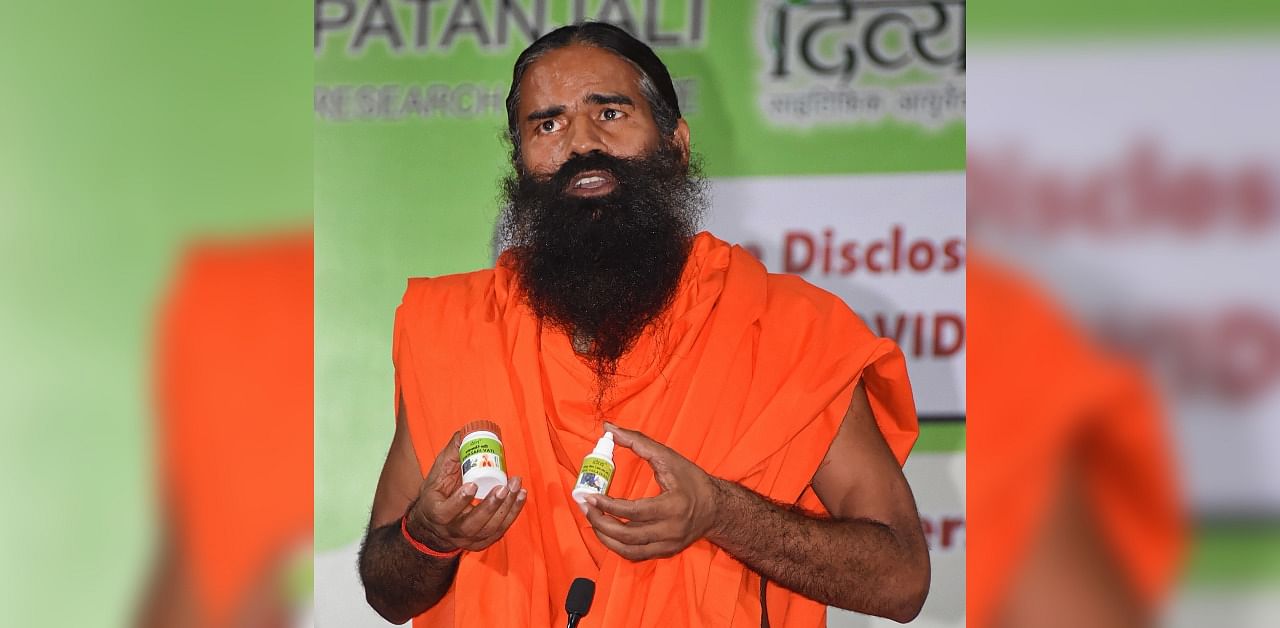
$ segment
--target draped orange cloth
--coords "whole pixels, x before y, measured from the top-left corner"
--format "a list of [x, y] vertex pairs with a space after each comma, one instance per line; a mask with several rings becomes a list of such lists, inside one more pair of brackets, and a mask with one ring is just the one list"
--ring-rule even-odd
[[[430, 279], [411, 279], [395, 321], [396, 397], [406, 404], [408, 427], [423, 473], [454, 431], [472, 419], [492, 419], [501, 425], [510, 474], [525, 478], [529, 501], [505, 537], [484, 551], [464, 554], [450, 593], [439, 605], [415, 619], [414, 626], [484, 625], [510, 627], [563, 625], [566, 590], [575, 577], [592, 577], [597, 587], [593, 608], [580, 626], [620, 628], [760, 626], [759, 577], [715, 546], [700, 540], [672, 558], [632, 563], [602, 547], [569, 494], [582, 460], [602, 434], [603, 420], [640, 431], [677, 451], [713, 475], [734, 481], [775, 500], [825, 512], [808, 485], [845, 415], [856, 383], [863, 380], [878, 424], [899, 463], [904, 461], [919, 432], [903, 355], [891, 341], [877, 338], [841, 300], [795, 277], [771, 274], [745, 250], [704, 233], [697, 235], [672, 306], [624, 358], [601, 413], [595, 409], [595, 373], [573, 351], [569, 338], [536, 320], [521, 296], [505, 256], [494, 269]], [[771, 585], [768, 604], [772, 626], [808, 627], [824, 626], [825, 606]], [[650, 466], [621, 446], [615, 454], [617, 470], [609, 495], [634, 500], [660, 493]]]
[[162, 308], [156, 358], [158, 437], [162, 489], [174, 543], [193, 582], [202, 626], [227, 626], [254, 586], [267, 582], [273, 568], [310, 539], [312, 524], [312, 239], [309, 232], [266, 237], [248, 242], [201, 245], [188, 252], [168, 300]]
[[1169, 436], [1153, 394], [1139, 370], [1097, 348], [1029, 282], [974, 251], [969, 257], [967, 282], [969, 346], [968, 361], [968, 506], [967, 620], [978, 628], [994, 625], [1036, 536], [1042, 529], [1069, 467], [1080, 471], [1085, 500], [1112, 557], [1144, 604], [1153, 607], [1173, 585], [1186, 534], [1170, 451]]

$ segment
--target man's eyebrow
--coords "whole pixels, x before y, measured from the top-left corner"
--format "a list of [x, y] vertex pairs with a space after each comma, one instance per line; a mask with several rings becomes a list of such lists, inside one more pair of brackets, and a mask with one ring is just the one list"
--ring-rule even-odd
[[554, 105], [529, 113], [526, 120], [533, 121], [554, 118], [564, 113], [566, 108], [562, 105]]
[[634, 106], [634, 101], [629, 97], [625, 95], [613, 93], [609, 94], [592, 93], [585, 98], [583, 102], [596, 105], [606, 105], [610, 104]]

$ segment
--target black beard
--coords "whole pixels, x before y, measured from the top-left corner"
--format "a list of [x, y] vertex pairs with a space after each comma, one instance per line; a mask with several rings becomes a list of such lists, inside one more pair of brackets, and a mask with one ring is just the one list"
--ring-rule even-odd
[[[686, 164], [681, 152], [669, 144], [638, 158], [619, 158], [596, 151], [569, 159], [552, 177], [536, 177], [519, 167], [504, 179], [505, 208], [500, 221], [500, 243], [511, 250], [516, 275], [526, 300], [538, 318], [568, 335], [596, 372], [599, 387], [596, 402], [600, 404], [621, 359], [647, 327], [669, 306], [676, 292], [705, 202], [704, 182], [697, 167]], [[588, 170], [606, 170], [616, 178], [615, 190], [602, 197], [582, 198], [564, 194], [572, 178]]]

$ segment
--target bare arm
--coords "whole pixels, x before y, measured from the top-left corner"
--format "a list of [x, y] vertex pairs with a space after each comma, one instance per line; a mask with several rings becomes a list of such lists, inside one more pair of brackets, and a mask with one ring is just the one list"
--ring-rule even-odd
[[426, 478], [421, 475], [401, 403], [395, 434], [376, 490], [370, 524], [359, 556], [359, 569], [368, 602], [382, 617], [395, 624], [401, 624], [426, 611], [441, 600], [451, 586], [460, 558], [436, 558], [418, 551], [405, 539], [401, 530], [401, 518], [408, 514], [407, 528], [412, 538], [441, 553], [457, 549], [481, 550], [499, 539], [522, 509], [526, 494], [516, 477], [509, 482], [510, 490], [500, 489], [494, 491], [475, 507], [470, 504], [477, 489], [474, 484], [462, 484], [457, 453], [462, 434], [457, 433], [437, 456]]
[[1074, 466], [1066, 471], [1063, 483], [1055, 492], [1052, 509], [1030, 550], [1002, 608], [998, 625], [1034, 628], [1056, 628], [1061, 626], [1130, 627], [1151, 626], [1154, 620], [1126, 579], [1097, 527], [1095, 516], [1091, 511], [1078, 470]]
[[[162, 537], [152, 574], [133, 624], [136, 628], [159, 628], [205, 626], [212, 622], [210, 610], [200, 602], [189, 559], [174, 536], [179, 532], [167, 513], [163, 522]], [[266, 558], [264, 568], [256, 575], [253, 583], [246, 587], [234, 603], [231, 618], [223, 623], [240, 628], [276, 628], [291, 625], [292, 613], [281, 584], [287, 567], [286, 552], [274, 552]]]
[[859, 385], [844, 421], [812, 481], [814, 490], [832, 516], [821, 519], [775, 503], [741, 486], [712, 477], [675, 452], [634, 431], [612, 429], [619, 444], [630, 447], [653, 466], [664, 493], [656, 497], [633, 501], [596, 497], [588, 515], [602, 543], [628, 559], [637, 560], [674, 555], [699, 538], [707, 538], [758, 573], [798, 593], [824, 603], [905, 622], [917, 616], [930, 585], [927, 549], [909, 486], [874, 422], [863, 388]]
[[134, 625], [138, 628], [158, 628], [166, 626], [196, 626], [199, 620], [194, 587], [188, 570], [183, 563], [182, 555], [173, 539], [172, 523], [166, 518], [162, 532], [162, 540], [150, 580], [147, 585]]
[[[402, 403], [393, 439], [376, 489], [369, 527], [359, 555], [359, 572], [366, 591], [366, 599], [373, 609], [390, 622], [400, 625], [433, 606], [444, 596], [452, 582], [459, 558], [438, 559], [419, 552], [404, 539], [400, 529], [400, 520], [415, 500], [424, 482], [406, 426]], [[449, 549], [437, 540], [430, 539], [418, 529], [415, 538], [443, 552]]]
[[845, 419], [811, 484], [831, 516], [821, 519], [773, 502], [741, 486], [716, 479], [721, 514], [707, 538], [762, 575], [793, 591], [829, 605], [906, 622], [916, 618], [929, 589], [930, 568], [926, 542], [909, 486], [874, 421], [863, 388], [859, 384]]

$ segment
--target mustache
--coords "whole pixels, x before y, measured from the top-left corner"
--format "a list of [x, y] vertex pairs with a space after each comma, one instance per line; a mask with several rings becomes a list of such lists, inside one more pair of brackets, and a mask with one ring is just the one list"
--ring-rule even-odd
[[614, 156], [597, 150], [586, 153], [573, 155], [561, 165], [553, 175], [543, 181], [550, 189], [560, 193], [567, 189], [573, 179], [586, 172], [596, 170], [608, 172], [622, 186], [638, 169], [640, 159]]

